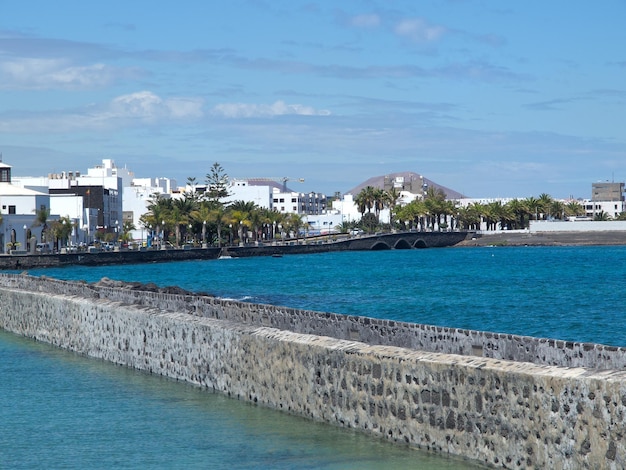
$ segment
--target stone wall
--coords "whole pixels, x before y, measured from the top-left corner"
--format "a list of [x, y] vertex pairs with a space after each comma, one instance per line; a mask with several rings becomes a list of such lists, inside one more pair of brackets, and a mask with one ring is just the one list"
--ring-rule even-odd
[[44, 292], [75, 295], [85, 298], [102, 298], [126, 304], [138, 305], [258, 326], [264, 326], [301, 333], [327, 336], [375, 345], [387, 345], [439, 353], [454, 354], [568, 367], [582, 367], [598, 369], [626, 369], [626, 348], [603, 345], [461, 329], [377, 319], [363, 316], [352, 316], [295, 309], [285, 307], [224, 300], [208, 296], [197, 296], [147, 292], [130, 284], [105, 280], [95, 284], [57, 280], [51, 278], [9, 274], [0, 274], [0, 286]]
[[[299, 324], [302, 317], [340, 323], [338, 316], [222, 301], [206, 297], [158, 294], [21, 276], [2, 276], [0, 291], [0, 326], [5, 329], [87, 355], [197, 384], [226, 394], [314, 419], [366, 431], [378, 436], [440, 452], [458, 455], [495, 467], [518, 468], [624, 468], [626, 464], [625, 429], [626, 403], [626, 371], [563, 367], [427, 351], [310, 334], [261, 325], [277, 312], [293, 314], [292, 324]], [[447, 341], [443, 333], [437, 344]]]

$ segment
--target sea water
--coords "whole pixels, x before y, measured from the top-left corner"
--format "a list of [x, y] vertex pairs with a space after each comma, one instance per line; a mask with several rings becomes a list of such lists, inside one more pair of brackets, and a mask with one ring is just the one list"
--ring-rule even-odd
[[[379, 440], [358, 432], [314, 422], [232, 399], [182, 383], [87, 358], [0, 331], [0, 468], [325, 468], [391, 468], [450, 469], [473, 468], [471, 464]], [[623, 285], [626, 274], [626, 247], [493, 247], [334, 253], [261, 258], [227, 259], [142, 265], [32, 270], [30, 274], [94, 282], [104, 277], [129, 281], [152, 282], [162, 286], [174, 285], [227, 298], [317, 310], [439, 325], [625, 346], [626, 319], [622, 312], [626, 301]]]
[[128, 281], [153, 282], [161, 286], [176, 286], [225, 298], [343, 314], [358, 315], [434, 325], [622, 346], [626, 346], [626, 246], [597, 246], [593, 247], [484, 247], [330, 253], [273, 257], [235, 258], [204, 261], [31, 270], [29, 274], [95, 282], [104, 277]]

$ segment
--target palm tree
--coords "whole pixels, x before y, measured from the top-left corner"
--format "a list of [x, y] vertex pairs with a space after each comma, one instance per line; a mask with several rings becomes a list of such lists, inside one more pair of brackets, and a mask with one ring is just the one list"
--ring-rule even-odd
[[377, 188], [373, 188], [371, 198], [372, 196], [373, 207], [375, 211], [376, 219], [379, 220], [381, 210], [385, 208], [386, 202], [386, 194], [384, 190]]
[[593, 219], [595, 221], [606, 221], [610, 220], [610, 218], [609, 214], [602, 210], [600, 212], [596, 213]]
[[230, 225], [235, 227], [237, 235], [239, 242], [243, 244], [244, 240], [244, 227], [246, 227], [249, 222], [247, 218], [248, 214], [244, 212], [237, 210], [229, 211], [229, 217]]
[[484, 212], [484, 206], [479, 203], [473, 203], [467, 206], [459, 208], [458, 213], [459, 222], [461, 227], [468, 230], [480, 230], [482, 215]]
[[186, 193], [183, 198], [173, 200], [172, 207], [170, 211], [170, 221], [174, 224], [176, 237], [176, 242], [177, 246], [180, 246], [181, 234], [181, 226], [187, 226], [192, 219], [192, 213], [198, 208], [198, 203], [194, 198], [188, 197]]
[[209, 204], [210, 211], [209, 212], [209, 217], [207, 220], [215, 224], [216, 228], [218, 244], [220, 248], [222, 245], [222, 227], [224, 223], [228, 223], [228, 216], [224, 207], [220, 202], [214, 202]]
[[513, 199], [506, 204], [508, 206], [515, 216], [515, 228], [524, 229], [526, 226], [525, 215], [529, 214], [528, 207], [525, 201], [517, 199]]
[[354, 200], [363, 218], [365, 212], [371, 213], [371, 209], [375, 206], [376, 188], [371, 186], [367, 186], [360, 191], [357, 195]]
[[539, 200], [531, 196], [525, 200], [525, 203], [530, 214], [532, 219], [532, 215], [534, 214], [534, 220], [539, 220], [540, 203]]
[[49, 208], [43, 207], [36, 211], [36, 217], [34, 222], [33, 227], [37, 227], [42, 226], [41, 239], [42, 243], [46, 241], [45, 238], [46, 234], [47, 222], [50, 212]]
[[293, 233], [295, 237], [297, 242], [299, 238], [300, 230], [306, 226], [301, 215], [292, 213], [286, 219], [287, 231]]
[[565, 205], [565, 212], [566, 216], [581, 216], [585, 214], [585, 210], [583, 206], [577, 201], [571, 201], [566, 204]]
[[501, 201], [494, 201], [484, 206], [485, 211], [484, 214], [485, 220], [487, 224], [487, 230], [496, 230], [498, 223], [502, 224], [502, 220], [504, 219], [505, 215], [504, 208]]
[[119, 237], [119, 240], [124, 243], [128, 243], [132, 241], [132, 237], [131, 232], [136, 229], [136, 228], [132, 221], [128, 221], [124, 222], [122, 227], [122, 231]]
[[67, 246], [69, 239], [73, 229], [73, 225], [69, 217], [66, 216], [54, 221], [50, 224], [50, 228], [55, 240], [56, 247], [57, 251], [62, 247]]
[[418, 226], [423, 230], [424, 226], [423, 218], [427, 211], [424, 201], [416, 199], [397, 210], [397, 218], [403, 223], [408, 222], [410, 230]]
[[550, 208], [553, 201], [552, 197], [546, 193], [541, 193], [538, 199], [539, 207], [539, 208], [543, 214], [543, 219], [546, 220], [550, 215]]
[[254, 237], [254, 240], [258, 242], [261, 237], [261, 233], [263, 225], [265, 221], [263, 213], [257, 205], [253, 210], [249, 212], [249, 217], [250, 223]]
[[282, 214], [274, 210], [274, 211], [267, 210], [266, 214], [268, 221], [268, 225], [271, 229], [271, 237], [269, 238], [276, 239], [276, 230], [279, 224], [282, 224], [285, 218], [284, 214]]
[[392, 187], [390, 190], [386, 191], [384, 200], [385, 204], [389, 209], [389, 214], [390, 212], [389, 219], [390, 226], [393, 230], [394, 225], [395, 215], [397, 205], [401, 195], [395, 187]]
[[201, 201], [198, 205], [196, 209], [191, 212], [190, 216], [193, 221], [198, 224], [202, 224], [202, 238], [201, 243], [204, 245], [206, 242], [206, 237], [207, 223], [211, 221], [212, 217], [211, 214], [211, 209], [209, 205], [206, 201]]
[[[155, 193], [150, 199], [147, 208], [149, 211], [140, 218], [145, 227], [154, 227], [156, 233], [159, 238], [163, 232], [163, 238], [165, 238], [165, 222], [168, 218], [172, 207], [172, 199], [163, 197], [160, 193]], [[162, 239], [160, 243], [164, 243]]]
[[557, 219], [562, 220], [565, 218], [565, 205], [562, 201], [554, 200], [553, 200], [550, 205], [549, 212], [553, 217]]

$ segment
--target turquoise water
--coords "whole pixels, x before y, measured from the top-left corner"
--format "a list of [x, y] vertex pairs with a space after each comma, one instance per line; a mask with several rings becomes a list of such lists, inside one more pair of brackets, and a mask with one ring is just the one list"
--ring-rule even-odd
[[373, 438], [357, 432], [322, 424], [255, 406], [185, 384], [81, 356], [16, 336], [0, 330], [0, 469], [345, 469], [465, 469], [478, 468], [464, 462], [433, 455]]
[[[366, 468], [473, 469], [468, 463], [431, 455], [343, 429], [317, 423], [251, 405], [176, 382], [72, 354], [0, 331], [0, 468], [321, 468], [325, 469]], [[626, 276], [626, 247], [492, 247], [373, 252], [355, 252], [141, 265], [33, 270], [29, 274], [96, 281], [103, 277], [178, 286], [224, 297], [303, 308], [449, 326], [626, 346], [626, 293], [623, 287]]]

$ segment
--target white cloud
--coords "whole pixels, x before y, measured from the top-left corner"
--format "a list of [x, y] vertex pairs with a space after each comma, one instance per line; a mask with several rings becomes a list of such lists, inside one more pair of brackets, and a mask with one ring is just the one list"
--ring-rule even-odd
[[149, 91], [143, 91], [117, 97], [111, 103], [109, 111], [117, 117], [124, 118], [140, 118], [145, 120], [168, 119], [195, 118], [202, 117], [202, 100], [194, 98], [177, 98], [163, 99], [157, 95]]
[[351, 24], [356, 27], [367, 28], [371, 28], [379, 26], [380, 22], [380, 17], [375, 14], [364, 14], [355, 16], [351, 20]]
[[164, 99], [149, 91], [142, 91], [135, 93], [119, 96], [103, 106], [94, 106], [70, 110], [52, 111], [45, 113], [32, 113], [28, 115], [21, 114], [17, 116], [0, 116], [0, 132], [25, 133], [37, 132], [42, 133], [76, 132], [104, 129], [128, 128], [134, 125], [157, 124], [170, 121], [189, 119], [197, 119], [203, 116], [203, 99], [178, 97]]
[[138, 76], [137, 70], [112, 67], [100, 63], [84, 66], [71, 65], [66, 60], [60, 59], [24, 58], [15, 60], [0, 62], [0, 89], [79, 89], [98, 88], [107, 85], [120, 76]]
[[399, 22], [395, 27], [395, 33], [416, 42], [432, 42], [437, 40], [445, 34], [446, 30], [444, 27], [431, 25], [421, 18], [414, 18], [412, 19], [406, 19]]
[[316, 116], [326, 116], [332, 114], [327, 110], [316, 110], [315, 108], [298, 104], [287, 104], [282, 101], [277, 101], [269, 105], [260, 104], [230, 103], [217, 104], [213, 109], [214, 113], [229, 118], [243, 118], [266, 117], [289, 115]]

